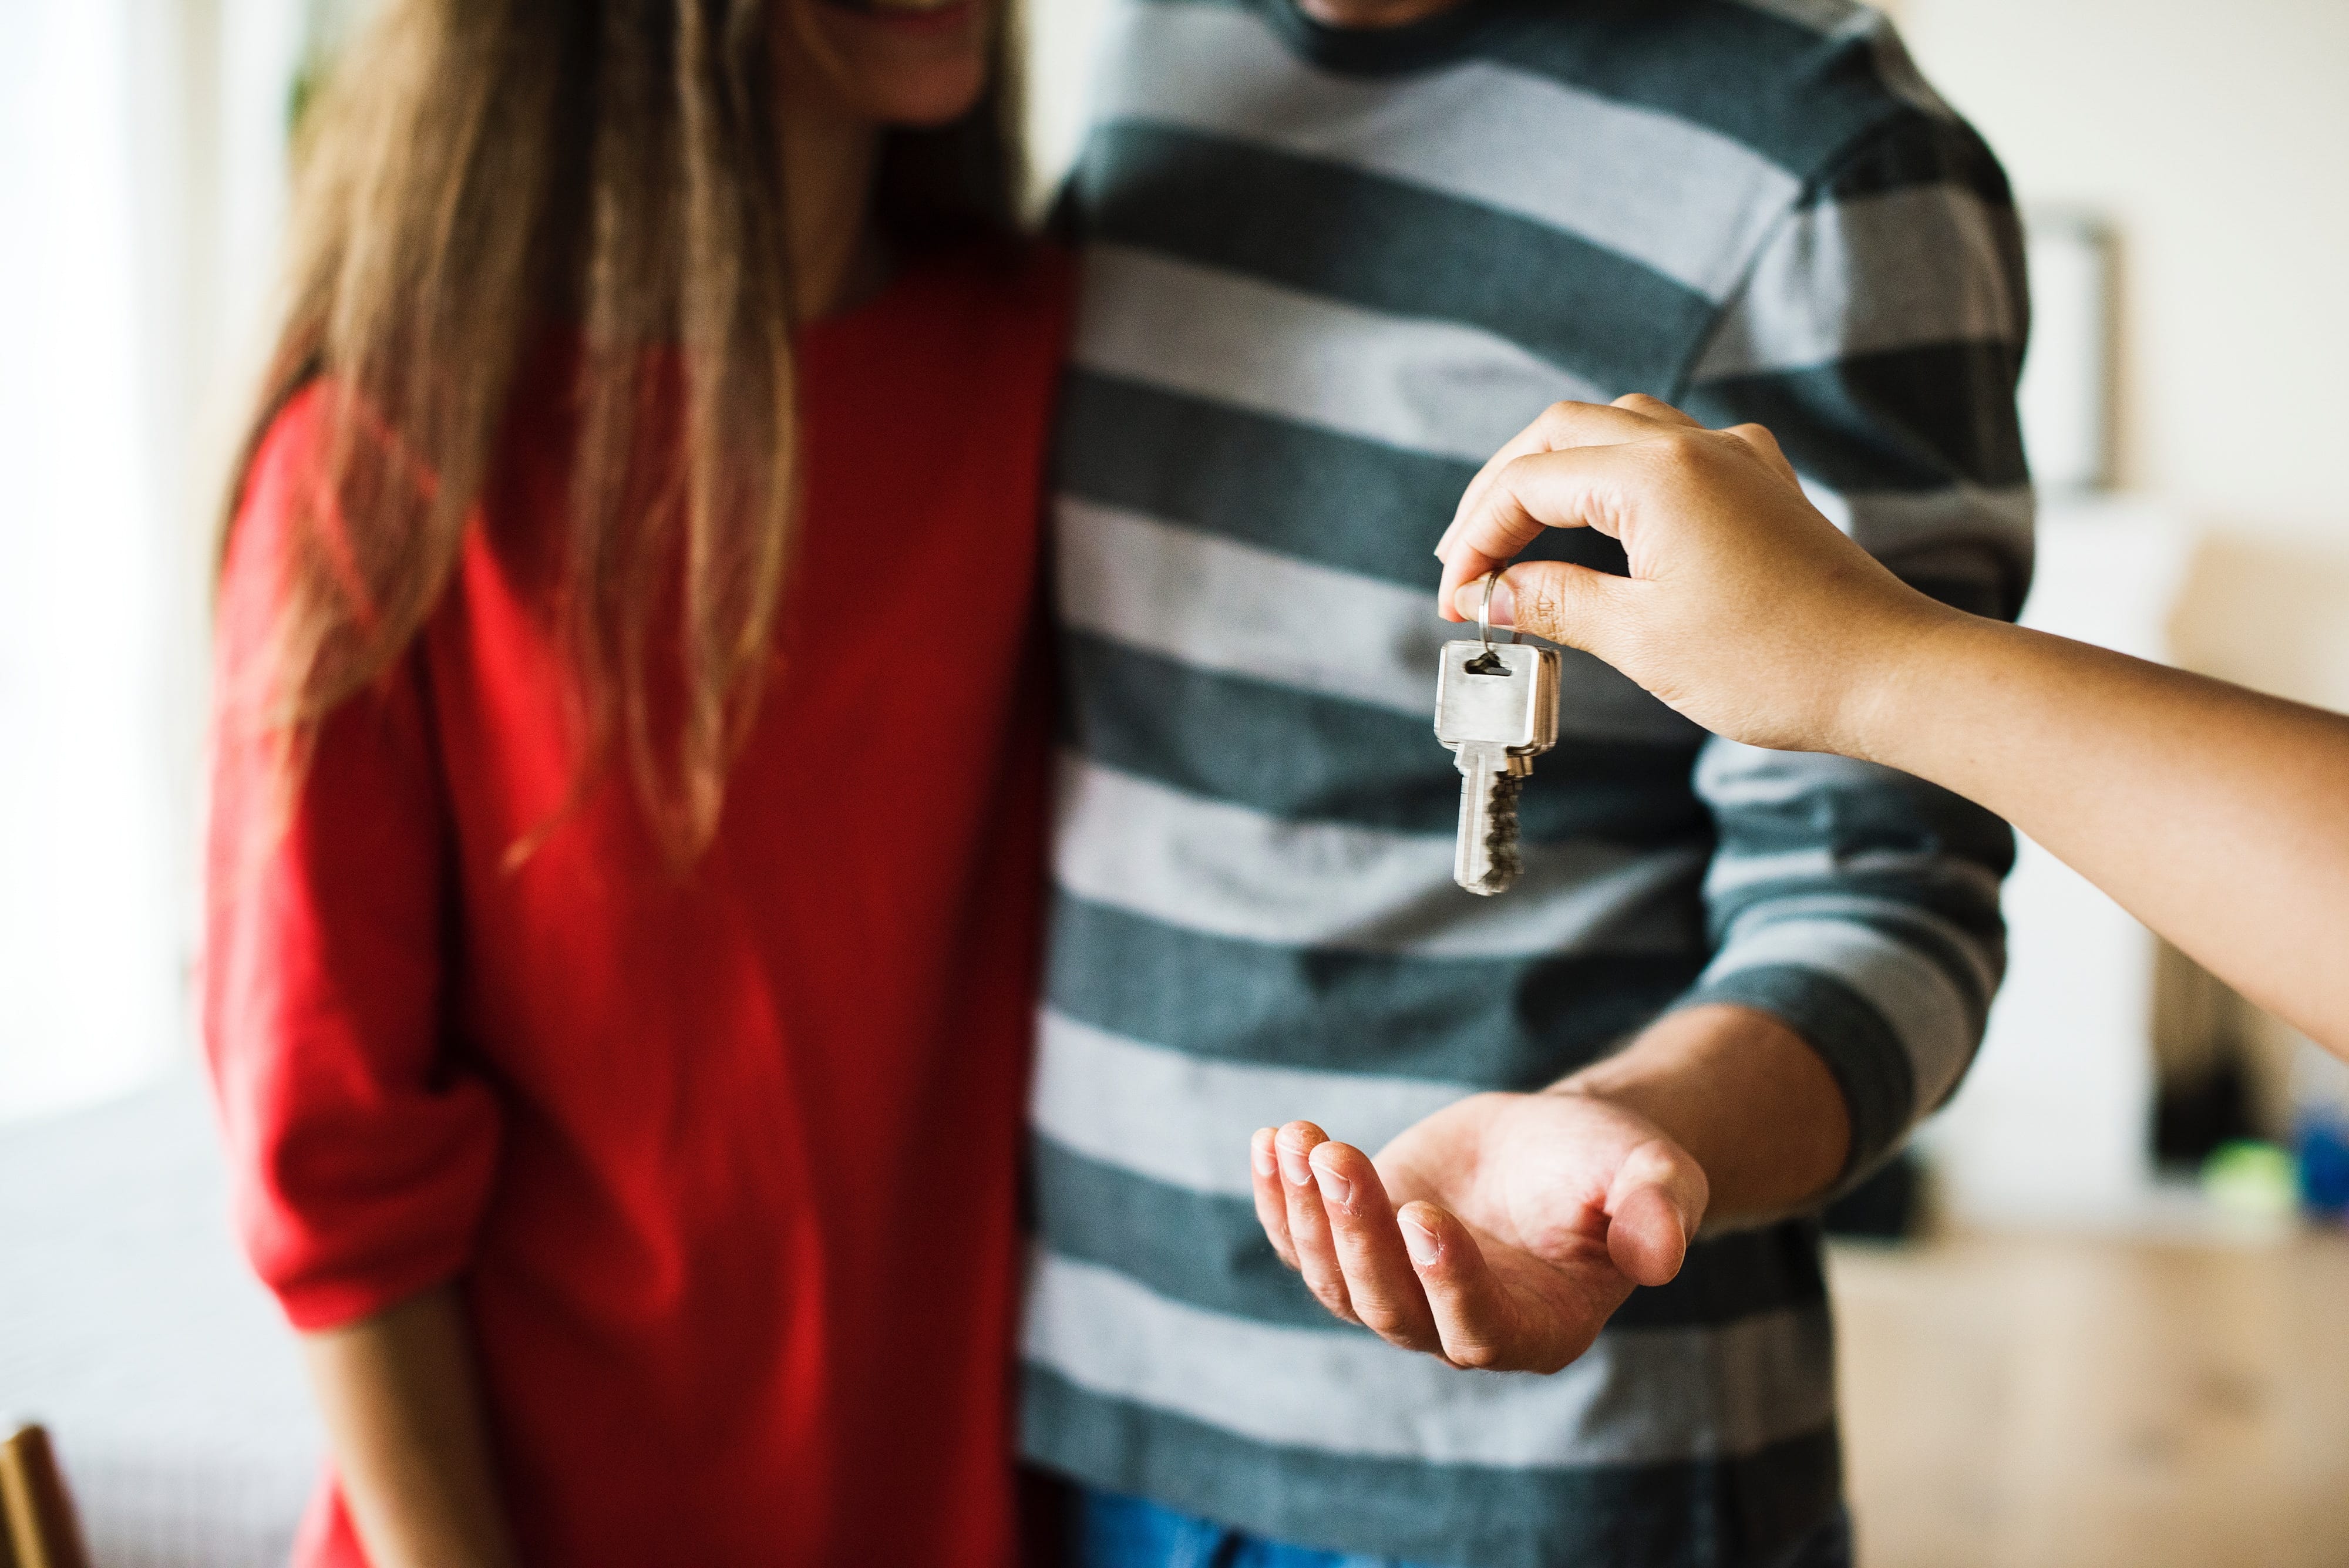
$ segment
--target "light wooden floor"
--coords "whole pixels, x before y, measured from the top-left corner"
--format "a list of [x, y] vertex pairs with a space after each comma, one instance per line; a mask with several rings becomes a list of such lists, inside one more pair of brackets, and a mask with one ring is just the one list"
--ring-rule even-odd
[[2336, 1568], [2349, 1565], [2349, 1236], [2330, 1233], [2268, 1246], [2169, 1245], [2051, 1237], [1961, 1236], [1899, 1251], [1839, 1248], [1832, 1258], [1850, 1484], [1864, 1568]]

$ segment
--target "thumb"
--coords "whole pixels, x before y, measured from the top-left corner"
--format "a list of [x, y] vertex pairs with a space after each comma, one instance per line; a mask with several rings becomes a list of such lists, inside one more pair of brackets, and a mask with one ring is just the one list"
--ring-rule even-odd
[[[1494, 585], [1489, 620], [1495, 628], [1510, 628], [1602, 656], [1627, 606], [1624, 595], [1632, 586], [1625, 579], [1565, 562], [1529, 562], [1509, 566]], [[1463, 585], [1454, 592], [1454, 607], [1467, 622], [1476, 620], [1485, 590], [1482, 578]]]
[[1692, 1158], [1671, 1141], [1657, 1137], [1633, 1150], [1619, 1169], [1607, 1199], [1609, 1253], [1619, 1271], [1640, 1285], [1665, 1284], [1677, 1275], [1702, 1220], [1709, 1197], [1709, 1183]]

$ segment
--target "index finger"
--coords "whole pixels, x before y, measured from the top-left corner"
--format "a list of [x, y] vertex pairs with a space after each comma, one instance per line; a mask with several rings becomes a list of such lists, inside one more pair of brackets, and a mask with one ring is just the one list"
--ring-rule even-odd
[[1548, 451], [1640, 439], [1660, 424], [1701, 429], [1697, 421], [1667, 402], [1633, 392], [1607, 406], [1569, 400], [1552, 404], [1492, 455], [1471, 480], [1433, 553], [1445, 560], [1465, 518], [1501, 471], [1517, 458]]
[[1490, 483], [1475, 509], [1464, 514], [1456, 527], [1438, 592], [1447, 619], [1464, 619], [1454, 603], [1460, 586], [1504, 567], [1547, 527], [1598, 526], [1610, 534], [1616, 533], [1607, 499], [1633, 476], [1634, 452], [1645, 442], [1624, 442], [1599, 446], [1551, 450], [1514, 459]]

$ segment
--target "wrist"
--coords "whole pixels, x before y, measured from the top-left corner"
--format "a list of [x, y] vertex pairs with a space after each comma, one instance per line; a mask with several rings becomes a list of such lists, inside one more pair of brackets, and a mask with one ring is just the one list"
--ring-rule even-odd
[[1605, 1107], [1619, 1124], [1636, 1126], [1682, 1148], [1702, 1168], [1712, 1145], [1706, 1118], [1699, 1107], [1704, 1096], [1701, 1073], [1688, 1061], [1667, 1061], [1663, 1051], [1637, 1044], [1631, 1048], [1580, 1070], [1538, 1092], [1544, 1096], [1579, 1101]]
[[1887, 617], [1844, 658], [1845, 678], [1829, 716], [1824, 751], [1913, 772], [1906, 759], [1920, 734], [1919, 715], [1933, 711], [1930, 691], [1940, 672], [1957, 658], [1977, 627], [1991, 624], [1920, 595], [1903, 614]]
[[1691, 1157], [1708, 1180], [1713, 1218], [1728, 1224], [1786, 1213], [1829, 1187], [1843, 1168], [1851, 1127], [1840, 1088], [1818, 1054], [1778, 1017], [1733, 1002], [1701, 1002], [1667, 1012], [1624, 1049], [1559, 1081], [1547, 1093], [1588, 1096], [1647, 1123]]

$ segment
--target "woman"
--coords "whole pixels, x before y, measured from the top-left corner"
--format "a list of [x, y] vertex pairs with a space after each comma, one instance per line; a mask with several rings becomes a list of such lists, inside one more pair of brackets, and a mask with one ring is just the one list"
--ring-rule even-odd
[[249, 1251], [304, 1337], [335, 1458], [296, 1551], [300, 1563], [1000, 1563], [1013, 1554], [1009, 1452], [1015, 1162], [1033, 974], [1042, 740], [1030, 628], [1039, 460], [1063, 317], [1058, 268], [1012, 244], [993, 1], [392, 0], [316, 109], [305, 161], [290, 305], [233, 502], [222, 566], [204, 1025]]

